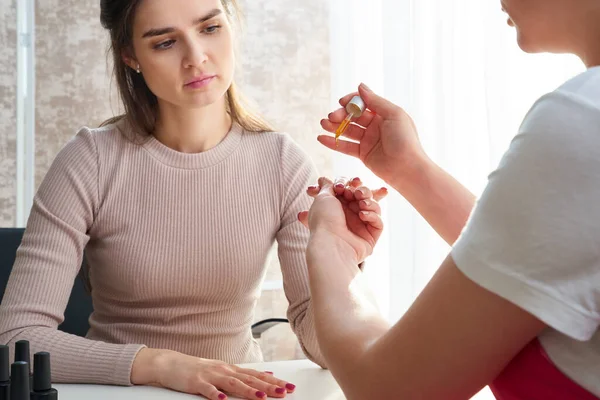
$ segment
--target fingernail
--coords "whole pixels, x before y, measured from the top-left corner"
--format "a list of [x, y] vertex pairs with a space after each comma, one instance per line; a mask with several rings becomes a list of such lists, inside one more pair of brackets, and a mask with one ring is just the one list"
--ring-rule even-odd
[[368, 216], [370, 213], [367, 211], [361, 211], [361, 214], [365, 216]]
[[266, 397], [266, 393], [262, 392], [263, 391], [259, 391], [257, 392], [256, 393], [256, 397], [261, 398], [262, 398]]
[[227, 396], [225, 394], [221, 393], [222, 394], [219, 394], [218, 398], [221, 400], [223, 400], [227, 398]]
[[334, 185], [336, 186], [334, 187], [339, 188], [344, 188], [344, 185], [340, 183], [338, 183]]
[[277, 394], [284, 394], [286, 393], [286, 389], [282, 388], [276, 388], [275, 391]]
[[357, 192], [364, 196], [365, 194], [363, 190], [361, 189], [356, 189], [356, 193]]
[[366, 91], [371, 92], [373, 91], [366, 85], [367, 84], [361, 83], [361, 84], [360, 86]]
[[265, 371], [265, 373], [273, 375], [273, 372], [269, 371]]
[[360, 178], [359, 177], [355, 177], [354, 179], [353, 177], [353, 181], [360, 181]]
[[286, 384], [286, 389], [290, 390], [291, 391], [295, 390], [296, 386], [290, 383]]
[[370, 205], [370, 201], [366, 200], [362, 200], [361, 203], [363, 206], [368, 207]]

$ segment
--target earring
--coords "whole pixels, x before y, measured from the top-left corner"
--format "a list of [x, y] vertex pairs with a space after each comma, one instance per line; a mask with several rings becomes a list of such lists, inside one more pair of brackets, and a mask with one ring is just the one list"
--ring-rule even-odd
[[140, 70], [140, 66], [138, 63], [137, 66], [137, 67], [136, 71], [139, 75], [141, 71]]

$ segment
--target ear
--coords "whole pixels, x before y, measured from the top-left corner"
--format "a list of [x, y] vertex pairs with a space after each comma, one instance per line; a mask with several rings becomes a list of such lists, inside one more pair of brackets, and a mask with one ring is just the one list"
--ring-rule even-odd
[[136, 59], [131, 55], [130, 51], [126, 50], [124, 50], [121, 55], [123, 62], [133, 70], [137, 70], [139, 65]]

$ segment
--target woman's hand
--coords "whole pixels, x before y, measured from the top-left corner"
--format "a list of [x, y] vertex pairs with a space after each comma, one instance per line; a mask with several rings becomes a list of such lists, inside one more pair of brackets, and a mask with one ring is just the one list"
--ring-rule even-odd
[[371, 254], [382, 232], [383, 224], [381, 217], [381, 209], [378, 202], [387, 195], [387, 189], [383, 188], [373, 191], [363, 185], [358, 177], [348, 182], [343, 179], [339, 179], [334, 182], [326, 178], [320, 178], [317, 186], [308, 187], [308, 194], [315, 199], [309, 211], [299, 213], [299, 220], [310, 229], [312, 234], [318, 231], [332, 235], [340, 239], [351, 247], [356, 254], [356, 262], [360, 263]]
[[281, 398], [294, 391], [294, 385], [276, 378], [269, 372], [260, 372], [255, 370], [242, 368], [219, 361], [199, 358], [172, 351], [151, 349], [145, 348], [140, 351], [134, 361], [131, 374], [131, 383], [139, 385], [154, 385], [185, 393], [201, 395], [210, 400], [226, 400], [228, 394], [250, 400], [264, 399], [268, 397]]
[[334, 133], [347, 114], [345, 107], [354, 96], [359, 94], [364, 101], [367, 108], [360, 117], [347, 128], [343, 136], [349, 140], [339, 140], [337, 145], [334, 137], [326, 135], [320, 135], [318, 139], [320, 143], [333, 150], [358, 158], [372, 171], [379, 177], [392, 186], [396, 188], [430, 162], [423, 150], [419, 140], [416, 128], [410, 116], [401, 108], [374, 93], [361, 83], [358, 93], [351, 93], [340, 99], [341, 108], [329, 114], [327, 119], [321, 120], [321, 125], [326, 131]]

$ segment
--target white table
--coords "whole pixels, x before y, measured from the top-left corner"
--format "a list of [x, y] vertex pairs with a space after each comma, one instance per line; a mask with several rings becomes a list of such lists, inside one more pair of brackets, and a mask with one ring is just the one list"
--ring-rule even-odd
[[[296, 390], [293, 394], [289, 394], [286, 398], [290, 400], [345, 400], [342, 392], [329, 371], [323, 369], [308, 360], [296, 360], [292, 361], [270, 362], [258, 364], [248, 364], [243, 366], [261, 371], [271, 371], [280, 379], [296, 384]], [[138, 386], [132, 387], [124, 387], [97, 385], [65, 384], [52, 385], [58, 390], [60, 400], [145, 400], [188, 400], [192, 399], [199, 400], [198, 396], [179, 393], [159, 388]], [[230, 397], [230, 399], [237, 399], [237, 397]]]

